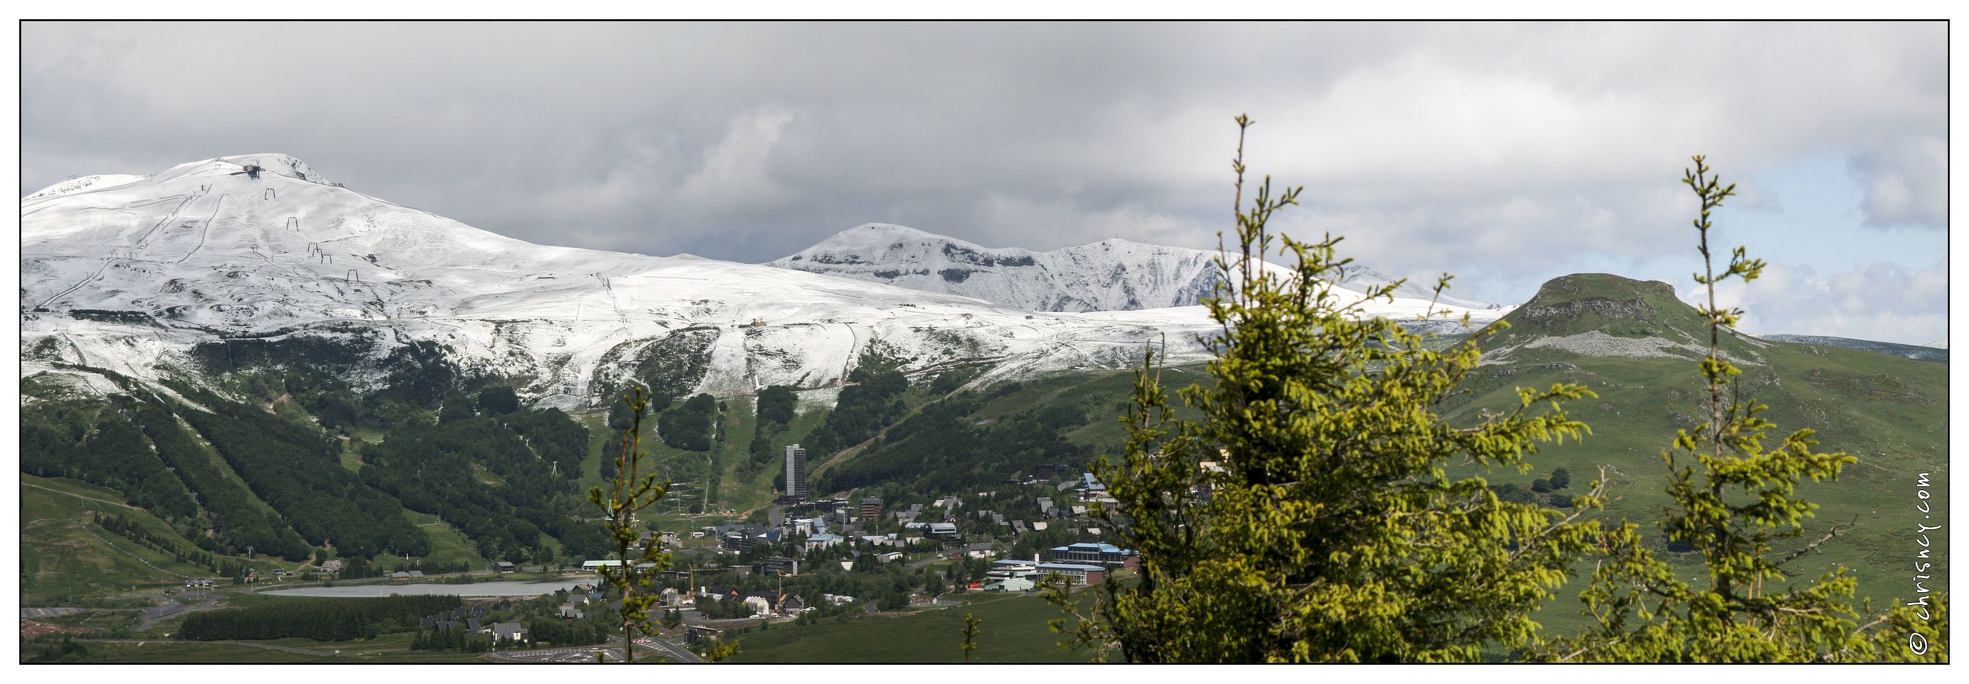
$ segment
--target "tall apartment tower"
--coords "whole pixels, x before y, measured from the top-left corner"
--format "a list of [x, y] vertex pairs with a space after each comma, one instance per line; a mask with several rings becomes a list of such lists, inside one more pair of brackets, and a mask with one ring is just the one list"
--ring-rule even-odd
[[807, 487], [806, 451], [797, 444], [792, 444], [785, 447], [785, 486], [784, 497], [795, 503], [805, 500], [808, 494]]

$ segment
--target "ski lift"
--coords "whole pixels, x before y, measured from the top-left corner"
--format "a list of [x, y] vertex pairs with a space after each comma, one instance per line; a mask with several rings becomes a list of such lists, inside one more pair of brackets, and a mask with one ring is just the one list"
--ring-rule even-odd
[[244, 174], [255, 180], [259, 180], [259, 175], [263, 168], [257, 164], [257, 161], [252, 161], [242, 165], [241, 171], [234, 172], [228, 175], [239, 175]]

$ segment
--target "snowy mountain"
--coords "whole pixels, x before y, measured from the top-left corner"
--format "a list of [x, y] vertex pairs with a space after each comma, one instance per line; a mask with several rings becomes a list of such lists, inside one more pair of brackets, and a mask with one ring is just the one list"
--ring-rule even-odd
[[[912, 372], [968, 360], [993, 364], [975, 383], [1076, 368], [1125, 368], [1138, 361], [1143, 343], [1167, 337], [1173, 362], [1205, 358], [1194, 338], [1215, 328], [1200, 306], [1101, 312], [1032, 311], [975, 299], [779, 268], [688, 257], [655, 257], [530, 244], [341, 188], [290, 156], [263, 153], [186, 163], [148, 177], [107, 176], [67, 181], [21, 201], [21, 323], [24, 376], [87, 365], [146, 380], [170, 373], [222, 370], [246, 350], [277, 362], [332, 360], [348, 380], [369, 388], [382, 381], [390, 354], [422, 341], [442, 345], [465, 372], [505, 376], [530, 400], [566, 408], [596, 405], [634, 378], [668, 392], [746, 393], [773, 383], [803, 387], [809, 400], [828, 401], [862, 351], [879, 342], [911, 358]], [[1176, 301], [1184, 287], [1172, 263], [1160, 291], [1137, 290], [1136, 302]], [[1375, 312], [1410, 317], [1422, 309], [1399, 301]]]
[[[799, 253], [767, 263], [772, 266], [900, 286], [918, 290], [968, 296], [1019, 309], [1068, 312], [1132, 310], [1196, 305], [1220, 279], [1212, 262], [1216, 252], [1114, 240], [1044, 252], [1013, 248], [995, 249], [902, 226], [883, 224], [868, 224], [838, 233]], [[1369, 287], [1394, 282], [1398, 278], [1351, 264], [1339, 287], [1359, 293]], [[1427, 301], [1431, 295], [1429, 288], [1411, 281], [1397, 289], [1398, 298]], [[1446, 297], [1440, 303], [1481, 311], [1501, 309], [1498, 305]], [[1284, 276], [1286, 268], [1271, 263], [1272, 271]]]

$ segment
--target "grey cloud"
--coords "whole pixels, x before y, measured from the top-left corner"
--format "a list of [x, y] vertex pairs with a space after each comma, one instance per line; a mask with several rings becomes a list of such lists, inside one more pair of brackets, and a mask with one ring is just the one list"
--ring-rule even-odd
[[1852, 153], [1871, 186], [1867, 215], [1884, 222], [1933, 220], [1930, 190], [1947, 179], [1893, 142], [1946, 136], [1946, 32], [1941, 24], [796, 23], [276, 23], [74, 24], [31, 22], [22, 27], [22, 194], [76, 174], [156, 171], [184, 161], [251, 152], [289, 152], [351, 188], [529, 241], [654, 254], [684, 253], [755, 262], [778, 258], [861, 222], [895, 222], [992, 246], [1050, 249], [1115, 237], [1209, 249], [1230, 222], [1231, 115], [1247, 111], [1259, 120], [1246, 151], [1254, 172], [1307, 187], [1306, 206], [1283, 219], [1294, 235], [1347, 234], [1346, 253], [1393, 274], [1461, 273], [1458, 295], [1516, 302], [1590, 252], [1643, 260], [1686, 249], [1687, 193], [1675, 183], [1690, 153], [1705, 152], [1733, 175], [1746, 176], [1828, 148]]

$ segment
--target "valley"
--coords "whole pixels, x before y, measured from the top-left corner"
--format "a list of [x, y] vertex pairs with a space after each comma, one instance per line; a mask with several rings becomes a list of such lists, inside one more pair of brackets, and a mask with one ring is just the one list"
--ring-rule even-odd
[[[195, 613], [327, 601], [264, 594], [262, 588], [526, 579], [594, 582], [582, 565], [612, 552], [587, 492], [613, 477], [617, 440], [630, 421], [614, 399], [631, 386], [657, 394], [640, 442], [671, 494], [638, 521], [672, 556], [661, 583], [680, 592], [665, 644], [738, 638], [743, 662], [952, 661], [955, 645], [897, 641], [922, 629], [946, 636], [960, 610], [988, 615], [1000, 639], [977, 653], [988, 662], [1084, 661], [1088, 654], [1049, 650], [1054, 609], [1027, 591], [989, 592], [991, 560], [1031, 559], [1109, 540], [1087, 509], [1103, 498], [1086, 465], [1123, 448], [1122, 416], [1145, 344], [1168, 343], [1167, 388], [1208, 381], [1210, 319], [1195, 299], [1213, 285], [1195, 252], [1115, 241], [1055, 252], [992, 250], [897, 226], [865, 225], [769, 266], [533, 246], [345, 190], [284, 155], [254, 155], [270, 169], [257, 181], [229, 173], [246, 158], [208, 159], [158, 174], [66, 183], [22, 200], [21, 600], [48, 631], [23, 644], [22, 658], [92, 662], [477, 662], [504, 643], [493, 637], [440, 641], [436, 626], [375, 619], [345, 638], [182, 638]], [[1542, 447], [1525, 473], [1452, 466], [1447, 476], [1483, 476], [1501, 497], [1566, 510], [1572, 495], [1605, 472], [1617, 496], [1602, 516], [1640, 523], [1653, 548], [1694, 579], [1701, 562], [1650, 527], [1665, 499], [1661, 450], [1706, 415], [1697, 361], [1708, 345], [1702, 319], [1665, 285], [1598, 273], [1555, 278], [1521, 306], [1441, 300], [1471, 325], [1414, 321], [1438, 348], [1497, 324], [1460, 396], [1432, 409], [1456, 425], [1516, 407], [1516, 388], [1577, 382], [1598, 395], [1565, 406], [1592, 429], [1586, 440]], [[1721, 347], [1745, 371], [1736, 388], [1764, 402], [1780, 433], [1812, 427], [1822, 448], [1858, 457], [1839, 479], [1800, 488], [1819, 508], [1804, 533], [1778, 548], [1800, 550], [1836, 526], [1838, 535], [1797, 560], [1795, 578], [1850, 567], [1876, 606], [1906, 598], [1916, 482], [1942, 492], [1949, 484], [1946, 354], [1836, 338], [1763, 339], [1730, 333]], [[533, 634], [529, 649], [594, 646], [608, 599], [562, 592], [551, 600], [469, 599]], [[1584, 563], [1539, 616], [1549, 630], [1576, 629]], [[807, 448], [808, 500], [785, 501], [784, 448]], [[1409, 319], [1432, 306], [1412, 287], [1362, 314]], [[1393, 278], [1361, 268], [1334, 286], [1344, 293]], [[842, 649], [873, 638], [890, 650], [847, 655]], [[1940, 558], [1948, 553], [1947, 531], [1932, 534]], [[1133, 581], [1119, 562], [1108, 581]]]

